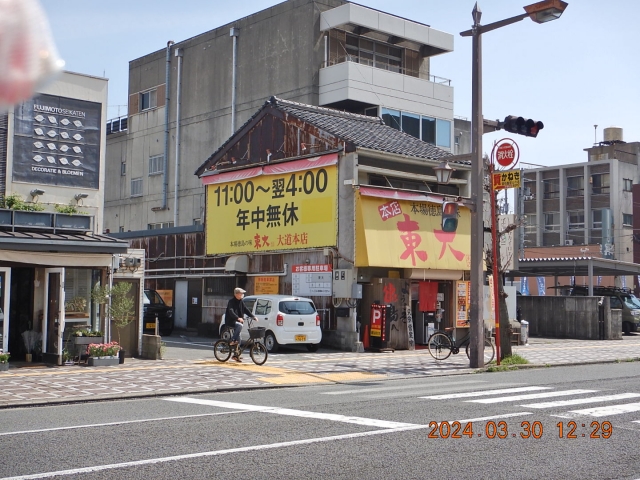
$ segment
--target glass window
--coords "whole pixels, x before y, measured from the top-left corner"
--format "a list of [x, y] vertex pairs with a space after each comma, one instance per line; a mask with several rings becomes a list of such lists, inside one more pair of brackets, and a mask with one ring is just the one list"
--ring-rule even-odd
[[131, 180], [131, 197], [142, 196], [142, 178], [136, 178]]
[[597, 229], [603, 228], [602, 227], [602, 210], [598, 209], [599, 210], [592, 210], [592, 228]]
[[527, 234], [531, 234], [536, 233], [537, 229], [537, 218], [536, 214], [530, 214], [526, 216], [525, 233]]
[[623, 219], [622, 221], [623, 225], [628, 226], [632, 226], [633, 224], [633, 218], [632, 214], [627, 214], [623, 213], [622, 215]]
[[577, 176], [575, 177], [567, 177], [567, 197], [584, 196], [584, 176]]
[[392, 110], [384, 108], [382, 110], [382, 119], [386, 125], [399, 130], [401, 129], [400, 116], [400, 112], [396, 110]]
[[632, 179], [623, 179], [623, 191], [632, 191], [632, 187], [633, 183]]
[[162, 174], [164, 171], [164, 155], [158, 155], [150, 157], [149, 162], [149, 175], [153, 175]]
[[426, 142], [430, 143], [434, 145], [436, 144], [436, 122], [434, 118], [426, 117], [422, 116], [422, 140]]
[[436, 144], [441, 147], [450, 148], [451, 146], [451, 122], [446, 120], [437, 119], [436, 128], [437, 139]]
[[121, 176], [125, 176], [126, 174], [126, 162], [122, 162], [121, 165]]
[[420, 138], [420, 116], [415, 114], [406, 113], [402, 112], [402, 131], [417, 138]]
[[584, 211], [567, 211], [568, 217], [568, 229], [584, 229]]
[[610, 185], [609, 174], [608, 173], [604, 174], [595, 174], [591, 176], [592, 190], [592, 194], [596, 195], [599, 194], [608, 194]]
[[155, 89], [140, 94], [140, 111], [142, 111], [154, 108], [157, 106], [157, 93]]
[[306, 301], [281, 301], [279, 304], [279, 311], [285, 314], [312, 314], [316, 312], [314, 305], [310, 302]]
[[560, 194], [559, 189], [559, 179], [555, 178], [556, 179], [547, 179], [543, 180], [543, 190], [544, 194], [543, 198], [548, 199], [554, 198], [558, 198]]
[[99, 282], [100, 275], [100, 271], [84, 268], [65, 268], [64, 288], [65, 296], [65, 321], [68, 323], [78, 322], [91, 325], [91, 329], [98, 330], [100, 325], [97, 305], [93, 305], [91, 294], [95, 285]]
[[545, 214], [545, 230], [550, 231], [560, 231], [560, 216], [559, 212], [551, 212]]
[[266, 315], [270, 313], [271, 311], [271, 301], [270, 301], [263, 299], [258, 299], [256, 303], [256, 307], [255, 314], [258, 315]]

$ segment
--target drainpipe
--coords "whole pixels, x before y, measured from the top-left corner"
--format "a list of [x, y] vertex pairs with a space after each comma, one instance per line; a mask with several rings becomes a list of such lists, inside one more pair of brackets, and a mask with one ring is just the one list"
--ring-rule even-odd
[[236, 87], [237, 53], [237, 38], [239, 34], [239, 29], [234, 27], [230, 29], [230, 35], [233, 39], [232, 64], [232, 81], [231, 104], [231, 134], [232, 136], [235, 132], [236, 100]]
[[171, 47], [174, 43], [173, 39], [167, 42], [166, 53], [165, 91], [165, 134], [164, 157], [164, 171], [162, 203], [161, 210], [167, 210], [168, 180], [168, 165], [169, 143], [169, 104], [170, 98], [169, 94], [170, 90], [170, 70], [171, 62], [170, 55]]
[[178, 59], [177, 72], [177, 81], [176, 112], [176, 143], [175, 166], [174, 204], [174, 227], [178, 227], [178, 215], [179, 211], [178, 206], [179, 178], [180, 152], [180, 129], [181, 95], [181, 69], [182, 65], [183, 49], [176, 48], [175, 55]]

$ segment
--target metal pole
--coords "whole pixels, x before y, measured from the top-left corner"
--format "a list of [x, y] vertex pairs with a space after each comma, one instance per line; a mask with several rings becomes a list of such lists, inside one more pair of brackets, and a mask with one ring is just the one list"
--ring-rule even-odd
[[484, 331], [483, 308], [483, 261], [484, 239], [483, 209], [484, 171], [482, 151], [483, 116], [482, 111], [482, 69], [481, 38], [480, 21], [482, 13], [476, 3], [472, 12], [474, 20], [472, 31], [473, 42], [472, 49], [472, 164], [471, 172], [470, 196], [474, 206], [471, 213], [470, 290], [470, 368], [479, 368], [484, 366], [484, 346], [483, 337]]
[[[496, 202], [496, 193], [493, 189], [493, 180], [491, 177], [490, 186], [491, 215], [492, 229], [491, 235], [492, 245], [492, 261], [493, 265], [492, 272], [493, 280], [492, 278], [493, 289], [492, 293], [493, 297], [495, 328], [496, 358], [498, 367], [500, 364], [501, 348], [500, 340], [499, 289], [499, 283], [500, 279], [499, 275], [498, 242], [498, 228]], [[494, 172], [493, 164], [489, 165], [490, 175]]]

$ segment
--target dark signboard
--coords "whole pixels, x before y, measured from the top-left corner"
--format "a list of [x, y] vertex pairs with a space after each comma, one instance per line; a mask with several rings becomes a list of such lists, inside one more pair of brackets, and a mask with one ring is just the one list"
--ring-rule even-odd
[[13, 181], [61, 186], [68, 186], [99, 189], [100, 153], [101, 104], [93, 102], [42, 94], [34, 97], [15, 108], [14, 154], [13, 163]]

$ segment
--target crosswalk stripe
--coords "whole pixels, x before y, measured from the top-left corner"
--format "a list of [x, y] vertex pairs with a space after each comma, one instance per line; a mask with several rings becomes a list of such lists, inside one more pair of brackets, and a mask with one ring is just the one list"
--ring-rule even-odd
[[640, 411], [640, 403], [629, 403], [631, 404], [616, 405], [610, 406], [589, 408], [589, 409], [575, 410], [569, 411], [574, 414], [592, 416], [596, 417], [600, 417]]
[[418, 398], [436, 400], [451, 399], [475, 397], [487, 395], [492, 395], [530, 391], [543, 390], [550, 389], [550, 387], [544, 387], [532, 386], [530, 387], [522, 387], [490, 390], [481, 391], [465, 392], [428, 396], [423, 396]]
[[521, 406], [529, 408], [542, 408], [561, 407], [565, 406], [609, 401], [614, 401], [632, 398], [640, 397], [640, 394], [636, 393], [623, 393], [621, 394], [609, 395], [586, 398], [545, 402], [522, 405]]
[[494, 403], [508, 402], [533, 399], [553, 397], [573, 395], [596, 392], [598, 390], [567, 390], [563, 391], [558, 391], [538, 393], [534, 394], [518, 395], [502, 397], [474, 400], [470, 400], [467, 402], [481, 403], [485, 404]]

